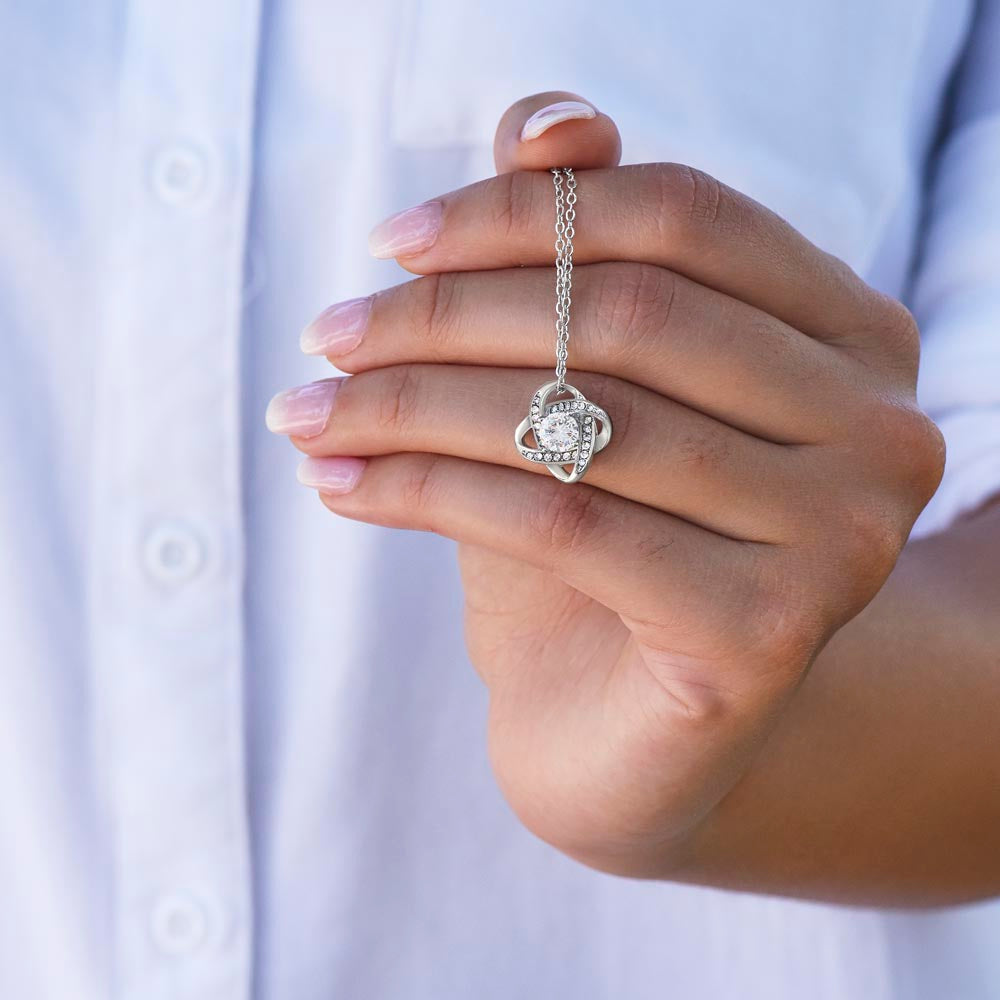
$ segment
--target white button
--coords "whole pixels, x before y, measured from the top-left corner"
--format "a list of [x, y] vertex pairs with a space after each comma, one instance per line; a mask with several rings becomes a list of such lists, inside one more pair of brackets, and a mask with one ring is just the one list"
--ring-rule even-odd
[[184, 142], [163, 147], [154, 153], [151, 170], [153, 190], [164, 203], [181, 206], [196, 201], [205, 191], [209, 181], [209, 165], [207, 155], [196, 146]]
[[161, 582], [175, 585], [186, 582], [196, 576], [201, 570], [205, 555], [203, 543], [195, 530], [182, 520], [169, 520], [158, 523], [148, 534], [143, 545], [143, 559], [146, 569], [152, 577]]
[[209, 932], [209, 918], [205, 908], [197, 897], [188, 892], [180, 891], [165, 894], [154, 904], [150, 921], [152, 938], [159, 950], [165, 954], [178, 956], [192, 953], [204, 944]]

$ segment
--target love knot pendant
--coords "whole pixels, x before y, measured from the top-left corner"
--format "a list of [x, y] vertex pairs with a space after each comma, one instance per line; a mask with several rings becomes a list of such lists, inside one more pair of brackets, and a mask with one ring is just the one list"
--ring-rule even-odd
[[[564, 383], [561, 389], [558, 381], [552, 381], [542, 386], [533, 396], [528, 416], [521, 421], [515, 432], [515, 444], [522, 457], [529, 462], [545, 464], [553, 476], [565, 483], [577, 483], [585, 474], [594, 455], [611, 441], [612, 423], [606, 411], [590, 401], [575, 387]], [[534, 444], [525, 443], [529, 431], [533, 437]]]

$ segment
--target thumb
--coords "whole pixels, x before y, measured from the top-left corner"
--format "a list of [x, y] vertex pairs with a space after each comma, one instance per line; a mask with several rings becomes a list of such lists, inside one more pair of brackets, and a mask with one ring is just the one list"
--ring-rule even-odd
[[621, 155], [621, 139], [615, 122], [576, 94], [552, 91], [529, 96], [513, 104], [501, 117], [494, 140], [494, 155], [497, 172], [504, 173], [519, 170], [536, 170], [559, 166], [569, 166], [581, 169], [617, 166]]

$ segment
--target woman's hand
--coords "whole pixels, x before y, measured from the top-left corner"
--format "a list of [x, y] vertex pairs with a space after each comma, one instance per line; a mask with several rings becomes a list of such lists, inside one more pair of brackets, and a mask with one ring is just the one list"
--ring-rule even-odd
[[[665, 876], [681, 863], [692, 834], [746, 770], [796, 686], [830, 636], [869, 602], [891, 570], [911, 527], [939, 481], [944, 457], [940, 435], [915, 404], [918, 333], [906, 309], [874, 290], [759, 204], [692, 168], [666, 163], [617, 168], [618, 134], [606, 116], [568, 122], [534, 140], [519, 141], [520, 126], [539, 107], [573, 96], [545, 94], [518, 103], [504, 115], [497, 137], [499, 176], [435, 199], [376, 230], [376, 250], [423, 277], [325, 314], [307, 331], [305, 346], [355, 375], [280, 395], [268, 420], [309, 456], [300, 475], [337, 514], [380, 524], [434, 531], [460, 541], [470, 654], [490, 691], [490, 745], [496, 774], [512, 806], [529, 828], [567, 853], [597, 868], [624, 874]], [[610, 413], [615, 435], [579, 485], [565, 485], [519, 458], [512, 436], [536, 388], [551, 377], [554, 345], [553, 194], [549, 165], [577, 166], [578, 194], [569, 380]]]

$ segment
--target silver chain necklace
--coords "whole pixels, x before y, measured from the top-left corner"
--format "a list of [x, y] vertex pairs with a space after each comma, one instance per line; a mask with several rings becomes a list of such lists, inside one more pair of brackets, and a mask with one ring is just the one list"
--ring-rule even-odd
[[[555, 224], [556, 278], [556, 376], [559, 392], [565, 390], [566, 365], [568, 354], [569, 328], [571, 300], [573, 257], [573, 240], [575, 233], [576, 180], [571, 168], [553, 168], [552, 173], [555, 192], [556, 220]], [[564, 173], [566, 180], [564, 193], [562, 178]]]
[[[540, 387], [533, 396], [528, 414], [515, 430], [515, 444], [523, 459], [533, 463], [543, 463], [556, 478], [565, 483], [577, 483], [586, 472], [594, 455], [609, 443], [613, 429], [607, 413], [566, 381], [568, 352], [577, 193], [577, 182], [571, 167], [551, 168], [555, 192], [556, 310], [556, 379]], [[535, 441], [528, 445], [525, 440], [530, 431]]]

